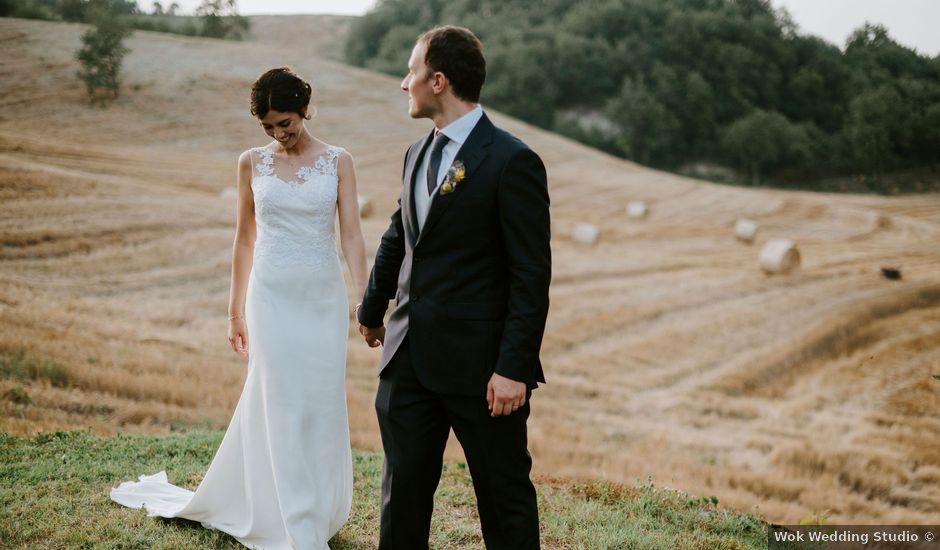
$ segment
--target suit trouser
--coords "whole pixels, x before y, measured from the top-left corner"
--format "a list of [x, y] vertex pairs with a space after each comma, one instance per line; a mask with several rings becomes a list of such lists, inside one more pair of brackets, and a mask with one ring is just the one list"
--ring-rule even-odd
[[409, 339], [408, 335], [381, 375], [375, 403], [385, 454], [382, 483], [380, 550], [418, 550], [428, 548], [433, 499], [442, 471], [443, 454], [451, 427], [464, 450], [476, 495], [483, 537], [488, 550], [525, 550], [540, 548], [536, 491], [529, 477], [532, 461], [527, 449], [526, 421], [530, 412], [528, 390], [526, 404], [508, 416], [491, 417], [484, 396], [441, 395], [428, 389], [419, 382], [411, 364]]

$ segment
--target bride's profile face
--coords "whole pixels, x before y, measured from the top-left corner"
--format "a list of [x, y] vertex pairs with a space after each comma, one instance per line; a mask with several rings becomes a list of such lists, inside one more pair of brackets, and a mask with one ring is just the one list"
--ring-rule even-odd
[[274, 110], [270, 110], [264, 117], [259, 119], [261, 125], [267, 135], [282, 144], [285, 148], [289, 148], [296, 144], [298, 139], [304, 128], [303, 119], [298, 113], [292, 112], [283, 112]]

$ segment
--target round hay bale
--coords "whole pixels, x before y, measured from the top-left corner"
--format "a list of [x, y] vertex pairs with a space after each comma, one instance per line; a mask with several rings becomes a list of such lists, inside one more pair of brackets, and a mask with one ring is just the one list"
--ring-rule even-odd
[[794, 242], [787, 239], [775, 239], [767, 242], [760, 251], [759, 262], [761, 269], [768, 274], [786, 274], [798, 270], [800, 266], [801, 259], [800, 254]]
[[632, 219], [643, 219], [647, 216], [648, 212], [648, 207], [646, 203], [642, 201], [631, 201], [627, 206], [627, 215]]
[[758, 228], [757, 224], [753, 221], [745, 218], [741, 218], [736, 221], [734, 229], [735, 237], [742, 242], [752, 243], [756, 235]]
[[593, 245], [598, 241], [599, 235], [599, 231], [598, 227], [592, 224], [584, 223], [577, 223], [572, 232], [572, 237], [574, 241], [583, 244]]
[[360, 218], [366, 218], [372, 215], [373, 211], [373, 204], [371, 200], [367, 197], [360, 195], [358, 197], [358, 203]]

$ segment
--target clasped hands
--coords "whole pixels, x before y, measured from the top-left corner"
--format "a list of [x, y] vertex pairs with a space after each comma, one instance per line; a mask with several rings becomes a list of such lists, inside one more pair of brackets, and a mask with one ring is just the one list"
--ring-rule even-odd
[[[514, 412], [525, 404], [526, 398], [526, 384], [494, 373], [487, 384], [487, 403], [492, 417], [505, 416]], [[386, 330], [384, 326], [372, 328], [359, 324], [359, 331], [368, 346], [374, 348], [384, 344]]]

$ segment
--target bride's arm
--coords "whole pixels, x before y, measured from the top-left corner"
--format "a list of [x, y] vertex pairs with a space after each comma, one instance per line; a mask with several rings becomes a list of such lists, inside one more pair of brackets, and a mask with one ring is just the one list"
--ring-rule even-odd
[[228, 312], [229, 318], [228, 338], [234, 351], [247, 356], [248, 340], [247, 328], [244, 316], [244, 308], [249, 276], [251, 271], [256, 229], [253, 193], [251, 186], [251, 161], [249, 152], [245, 151], [239, 158], [237, 177], [237, 205], [236, 232], [233, 247], [232, 274]]
[[361, 299], [364, 294], [367, 281], [367, 268], [363, 238], [360, 222], [356, 174], [354, 160], [348, 152], [344, 151], [339, 158], [338, 171], [339, 182], [338, 187], [338, 209], [341, 238], [341, 248], [355, 286], [357, 300]]

